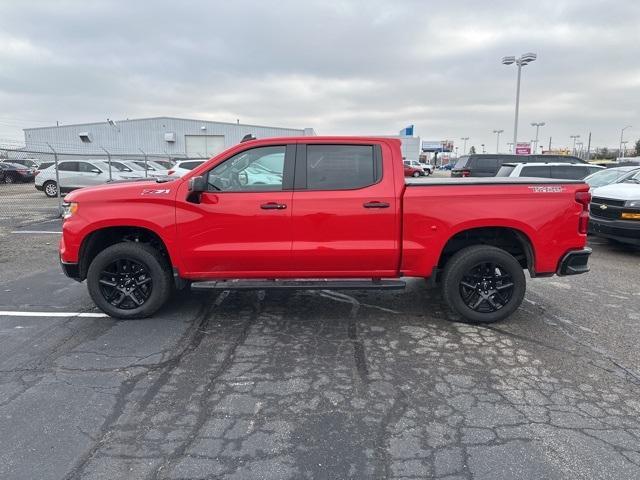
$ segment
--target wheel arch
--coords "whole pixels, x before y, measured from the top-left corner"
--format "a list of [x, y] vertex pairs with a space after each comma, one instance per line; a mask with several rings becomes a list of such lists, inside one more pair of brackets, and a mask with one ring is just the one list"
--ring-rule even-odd
[[79, 280], [85, 280], [87, 272], [92, 261], [99, 252], [112, 245], [123, 242], [137, 242], [149, 244], [158, 250], [167, 261], [169, 268], [174, 264], [166, 244], [159, 233], [148, 227], [132, 226], [104, 226], [91, 231], [84, 238], [79, 249], [78, 264], [78, 268]]
[[531, 276], [535, 277], [535, 251], [530, 236], [518, 228], [501, 226], [492, 226], [490, 227], [474, 227], [461, 230], [452, 235], [447, 241], [441, 251], [438, 261], [437, 267], [440, 272], [452, 256], [463, 248], [474, 245], [488, 245], [503, 249], [515, 257], [523, 268], [529, 270]]

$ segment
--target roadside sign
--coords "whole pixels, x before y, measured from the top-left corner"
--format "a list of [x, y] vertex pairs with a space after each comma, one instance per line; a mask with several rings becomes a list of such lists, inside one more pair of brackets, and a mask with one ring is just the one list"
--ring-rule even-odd
[[516, 155], [526, 155], [531, 154], [531, 143], [529, 142], [524, 142], [522, 143], [518, 143], [517, 142], [515, 151]]

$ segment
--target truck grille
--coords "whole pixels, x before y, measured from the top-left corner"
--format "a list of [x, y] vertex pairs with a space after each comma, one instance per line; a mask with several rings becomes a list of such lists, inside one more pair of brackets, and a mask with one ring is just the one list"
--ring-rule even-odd
[[624, 205], [625, 201], [594, 197], [590, 205], [590, 213], [592, 217], [614, 220], [620, 219], [620, 213]]

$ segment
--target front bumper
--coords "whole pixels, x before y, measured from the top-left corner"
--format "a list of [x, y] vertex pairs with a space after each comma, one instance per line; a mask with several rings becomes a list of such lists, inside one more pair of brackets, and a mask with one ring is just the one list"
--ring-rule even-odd
[[588, 233], [598, 236], [608, 238], [622, 242], [631, 244], [640, 245], [640, 221], [634, 220], [605, 220], [590, 215]]
[[592, 248], [586, 247], [580, 250], [572, 250], [565, 255], [560, 262], [556, 273], [560, 276], [573, 275], [585, 273], [589, 272], [588, 259], [592, 252]]
[[77, 263], [73, 263], [65, 262], [60, 259], [61, 268], [66, 276], [70, 278], [79, 282], [83, 281], [80, 279], [79, 266]]

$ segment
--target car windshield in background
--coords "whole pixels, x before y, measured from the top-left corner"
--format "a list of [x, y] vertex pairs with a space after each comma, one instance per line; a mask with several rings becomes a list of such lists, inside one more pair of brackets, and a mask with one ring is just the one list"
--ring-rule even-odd
[[640, 171], [633, 171], [626, 176], [619, 180], [620, 182], [627, 183], [636, 183], [640, 184]]
[[609, 169], [596, 172], [592, 174], [585, 178], [586, 183], [587, 183], [592, 187], [597, 187], [607, 185], [613, 183], [617, 181], [621, 178], [628, 174], [628, 172], [615, 169]]

